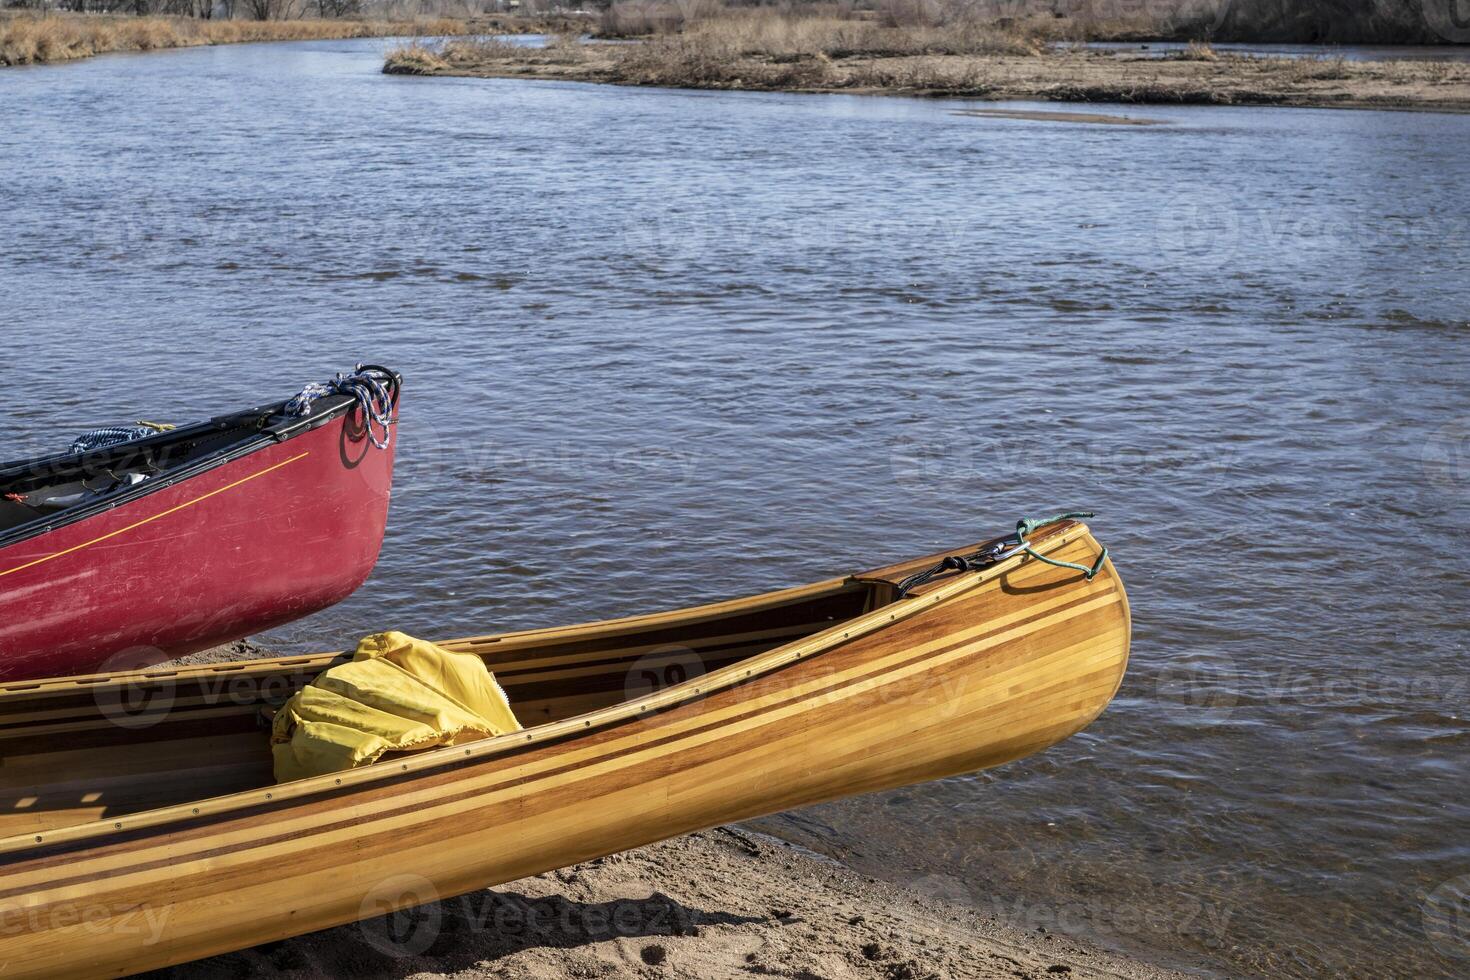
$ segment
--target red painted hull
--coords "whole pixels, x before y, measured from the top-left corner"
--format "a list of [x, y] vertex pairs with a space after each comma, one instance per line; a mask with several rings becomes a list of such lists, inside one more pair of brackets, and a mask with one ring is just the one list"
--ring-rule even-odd
[[348, 597], [368, 578], [379, 556], [389, 504], [394, 451], [375, 449], [351, 413], [74, 524], [0, 548], [0, 680], [122, 670], [171, 659], [301, 618]]

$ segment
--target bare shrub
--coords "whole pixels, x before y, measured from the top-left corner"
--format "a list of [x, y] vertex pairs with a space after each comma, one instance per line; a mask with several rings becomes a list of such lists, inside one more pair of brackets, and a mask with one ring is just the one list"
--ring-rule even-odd
[[1350, 67], [1345, 57], [1341, 55], [1284, 59], [1285, 64], [1281, 66], [1281, 73], [1295, 81], [1341, 80], [1351, 77]]
[[976, 59], [963, 58], [915, 57], [902, 59], [868, 62], [855, 66], [848, 76], [847, 83], [854, 87], [927, 93], [966, 94], [983, 95], [993, 87], [984, 66]]
[[608, 7], [601, 16], [599, 23], [599, 34], [604, 37], [617, 38], [645, 37], [657, 34], [677, 33], [693, 22], [717, 16], [725, 10], [722, 0], [619, 0]]
[[894, 27], [934, 26], [946, 22], [948, 13], [955, 5], [946, 3], [941, 0], [878, 0], [875, 6], [877, 23], [885, 27]]
[[685, 30], [685, 36], [703, 39], [751, 55], [778, 56], [826, 54], [829, 58], [992, 54], [1035, 55], [1042, 49], [1034, 38], [978, 22], [963, 21], [946, 26], [885, 27], [879, 22], [833, 16], [786, 16], [772, 7], [729, 11], [720, 16], [695, 23]]
[[437, 49], [416, 42], [401, 46], [389, 52], [386, 58], [383, 70], [385, 74], [431, 74], [448, 68], [448, 63]]
[[1219, 60], [1219, 55], [1208, 42], [1190, 41], [1186, 48], [1171, 55], [1172, 59], [1184, 61], [1215, 62]]
[[740, 81], [742, 77], [741, 66], [736, 53], [703, 40], [697, 42], [681, 37], [661, 37], [629, 48], [618, 56], [619, 75], [623, 80], [634, 84], [699, 87], [720, 87]]

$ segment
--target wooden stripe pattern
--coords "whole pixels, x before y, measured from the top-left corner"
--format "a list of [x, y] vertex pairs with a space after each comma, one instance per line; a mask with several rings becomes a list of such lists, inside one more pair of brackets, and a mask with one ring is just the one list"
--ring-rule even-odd
[[[352, 773], [272, 787], [258, 709], [281, 700], [335, 659], [332, 655], [0, 687], [0, 907], [0, 957], [8, 976], [125, 975], [345, 923], [395, 907], [455, 895], [699, 829], [807, 804], [984, 769], [1033, 753], [1076, 733], [1102, 711], [1121, 683], [1131, 634], [1127, 598], [1111, 562], [1093, 580], [1019, 555], [992, 569], [940, 578], [906, 600], [891, 602], [892, 583], [928, 560], [733, 602], [600, 624], [466, 639], [452, 645], [484, 655], [530, 728], [523, 733], [391, 759]], [[1085, 526], [1067, 521], [1038, 533], [1035, 546], [1050, 557], [1090, 564], [1099, 547]], [[641, 692], [636, 684], [645, 673], [664, 680], [671, 665], [689, 674], [678, 683]]]

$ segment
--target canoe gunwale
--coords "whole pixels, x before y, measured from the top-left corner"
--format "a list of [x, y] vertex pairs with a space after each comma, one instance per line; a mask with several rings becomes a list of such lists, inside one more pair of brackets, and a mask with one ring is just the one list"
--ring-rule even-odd
[[[541, 628], [439, 641], [439, 645], [457, 651], [487, 655], [499, 650], [514, 651], [528, 645], [539, 645], [547, 640], [568, 641], [588, 636], [611, 637], [640, 632], [664, 623], [694, 624], [715, 619], [757, 604], [774, 606], [840, 592], [863, 580], [852, 577], [837, 577], [802, 586], [682, 609], [565, 626]], [[145, 669], [130, 672], [71, 676], [62, 678], [0, 682], [0, 702], [19, 700], [25, 697], [46, 697], [79, 691], [96, 692], [110, 684], [116, 686], [159, 680], [178, 682], [224, 674], [246, 677], [274, 674], [279, 668], [309, 668], [320, 671], [351, 659], [352, 651], [258, 659], [164, 669]]]
[[[87, 503], [39, 517], [0, 533], [0, 549], [28, 542], [150, 496], [339, 420], [356, 407], [356, 400], [346, 395], [330, 395], [318, 401], [308, 415], [283, 420], [242, 433], [239, 440], [136, 485]], [[264, 421], [282, 413], [290, 399], [214, 417], [159, 434], [107, 448], [132, 451], [167, 446], [196, 437], [207, 437], [210, 433], [244, 426], [252, 419]], [[87, 453], [60, 453], [0, 464], [0, 480], [15, 480], [43, 467], [71, 467], [86, 458], [106, 451]], [[395, 390], [394, 409], [398, 404]]]
[[[655, 693], [576, 716], [465, 745], [443, 747], [357, 769], [30, 834], [0, 838], [0, 855], [64, 846], [261, 807], [278, 807], [285, 803], [469, 763], [644, 718], [754, 680], [920, 614], [1009, 573], [1036, 558], [1024, 552], [1014, 552], [996, 564], [937, 582], [928, 591], [880, 606], [818, 632]], [[663, 621], [687, 621], [687, 616], [715, 618], [731, 611], [777, 605], [882, 581], [861, 574], [709, 605], [588, 624], [449, 641], [447, 647], [473, 649], [476, 644], [513, 645], [516, 639], [618, 634]], [[329, 654], [192, 668], [0, 685], [0, 700], [12, 700], [154, 680], [172, 680], [226, 673], [262, 673], [280, 667], [327, 666], [347, 655]], [[1047, 555], [1091, 533], [1082, 522], [1062, 522], [1031, 539], [1033, 549]]]

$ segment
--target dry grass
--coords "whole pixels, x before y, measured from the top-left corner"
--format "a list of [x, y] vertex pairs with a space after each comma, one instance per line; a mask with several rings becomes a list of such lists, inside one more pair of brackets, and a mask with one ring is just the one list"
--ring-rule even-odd
[[976, 16], [976, 9], [957, 0], [946, 0], [942, 7], [934, 0], [878, 0], [876, 11], [858, 11], [849, 5], [833, 3], [786, 4], [779, 6], [727, 7], [719, 0], [625, 0], [610, 6], [603, 16], [599, 33], [605, 37], [664, 39], [675, 35], [692, 39], [705, 47], [724, 47], [743, 54], [783, 58], [874, 56], [907, 56], [953, 54], [1037, 54], [1043, 47], [1040, 36], [998, 23], [992, 18]]
[[894, 60], [864, 62], [853, 66], [846, 80], [850, 87], [867, 90], [944, 94], [959, 96], [984, 97], [995, 91], [996, 84], [992, 67], [978, 58], [914, 57]]
[[1174, 60], [1205, 62], [1215, 62], [1219, 60], [1220, 56], [1208, 42], [1190, 41], [1186, 48], [1170, 55]]
[[598, 18], [591, 13], [560, 11], [544, 13], [497, 13], [473, 16], [469, 21], [470, 33], [481, 35], [516, 35], [533, 34], [552, 35], [593, 33], [598, 27]]
[[[623, 22], [623, 30], [647, 32], [648, 38], [635, 44], [589, 47], [563, 35], [542, 51], [495, 42], [449, 42], [430, 49], [413, 44], [390, 54], [383, 70], [390, 73], [418, 74], [442, 71], [472, 71], [491, 64], [502, 74], [537, 74], [551, 67], [581, 66], [588, 78], [641, 85], [778, 90], [815, 90], [846, 87], [869, 87], [979, 91], [984, 88], [975, 65], [961, 66], [945, 58], [1007, 55], [1035, 57], [1043, 50], [1035, 38], [967, 19], [935, 24], [930, 18], [900, 17], [891, 9], [886, 17], [860, 17], [833, 4], [795, 7], [726, 8], [710, 0], [694, 0], [680, 7], [649, 2], [635, 8], [639, 19]], [[837, 71], [839, 61], [851, 70]], [[613, 16], [628, 6], [613, 7]]]
[[777, 58], [806, 57], [822, 54], [832, 58], [871, 57], [909, 57], [943, 55], [1037, 55], [1042, 48], [1034, 37], [975, 21], [960, 20], [945, 24], [886, 25], [876, 21], [828, 16], [790, 16], [771, 8], [757, 8], [697, 22], [685, 30], [683, 36], [704, 44], [727, 47], [745, 55]]
[[[1109, 41], [1202, 41], [1328, 43], [1444, 43], [1424, 13], [1424, 3], [1453, 4], [1454, 0], [1160, 0], [1154, 3], [1131, 0], [861, 0], [778, 1], [772, 9], [787, 17], [805, 12], [817, 16], [872, 20], [884, 27], [947, 27], [963, 20], [1050, 42]], [[602, 14], [599, 33], [608, 37], [643, 37], [681, 32], [721, 11], [723, 0], [617, 0]]]
[[[1032, 37], [964, 18], [941, 24], [926, 18], [856, 16], [850, 9], [824, 3], [792, 7], [725, 8], [715, 0], [691, 0], [678, 6], [665, 3], [620, 4], [612, 7], [604, 24], [616, 22], [618, 33], [646, 33], [647, 39], [631, 45], [603, 46], [596, 53], [598, 79], [634, 84], [690, 87], [807, 90], [846, 86], [868, 87], [871, 83], [834, 72], [834, 62], [861, 59], [927, 59], [901, 65], [870, 66], [860, 76], [902, 80], [905, 87], [977, 90], [973, 70], [938, 64], [939, 57], [993, 55], [1038, 56], [1043, 46]], [[390, 73], [417, 74], [495, 64], [506, 74], [527, 74], [549, 66], [585, 65], [592, 57], [574, 36], [560, 36], [543, 51], [494, 42], [448, 42], [431, 50], [415, 44], [391, 53], [383, 70]], [[434, 59], [448, 64], [448, 69], [435, 67]]]
[[72, 60], [109, 52], [134, 52], [194, 46], [264, 41], [331, 39], [401, 35], [444, 35], [464, 33], [467, 27], [462, 21], [443, 19], [407, 21], [311, 20], [256, 21], [234, 20], [199, 20], [190, 18], [60, 14], [43, 16], [21, 15], [0, 19], [0, 65], [12, 66]]
[[779, 60], [742, 58], [737, 50], [691, 38], [665, 38], [632, 47], [617, 56], [614, 69], [619, 79], [630, 84], [706, 88], [733, 88], [771, 90], [812, 90], [829, 86], [833, 82], [830, 60], [822, 54], [792, 55]]
[[[1146, 3], [1135, 0], [1050, 0], [1044, 5], [1016, 4], [1008, 0], [973, 0], [992, 20], [1010, 17], [1017, 27], [1055, 41], [1186, 41], [1399, 44], [1445, 44], [1423, 13], [1425, 3], [1443, 4], [1447, 0], [1174, 0]], [[913, 3], [942, 4], [969, 0], [902, 0]]]
[[[692, 63], [712, 57], [727, 61], [733, 57], [759, 59], [782, 64], [827, 59], [997, 54], [1037, 55], [1043, 47], [1035, 37], [988, 23], [962, 18], [939, 23], [923, 18], [907, 20], [891, 17], [863, 17], [833, 5], [808, 5], [797, 7], [722, 8], [706, 2], [704, 15], [690, 17], [690, 8], [673, 8], [685, 18], [667, 29], [654, 29], [649, 38], [628, 54], [632, 64], [647, 66], [662, 59], [674, 63]], [[614, 16], [622, 5], [614, 6], [609, 15]]]
[[429, 46], [419, 42], [413, 42], [394, 49], [390, 54], [384, 69], [386, 73], [398, 74], [423, 75], [435, 74], [447, 70], [451, 63], [443, 48]]
[[[763, 0], [758, 11], [789, 21], [800, 19], [863, 21], [884, 28], [940, 28], [952, 32], [964, 24], [1048, 44], [1094, 41], [1152, 41], [1344, 43], [1445, 43], [1424, 11], [1427, 3], [1454, 5], [1455, 0], [1157, 0], [919, 0]], [[635, 38], [684, 33], [708, 21], [730, 15], [725, 0], [616, 0], [602, 13], [598, 33], [605, 37]]]
[[725, 8], [721, 0], [621, 0], [611, 4], [603, 11], [598, 26], [598, 35], [608, 38], [630, 38], [679, 32], [690, 23], [717, 15]]
[[390, 55], [385, 72], [543, 78], [691, 88], [952, 95], [999, 99], [1179, 104], [1352, 106], [1470, 111], [1470, 65], [1440, 62], [1351, 62], [1342, 58], [1290, 59], [1221, 55], [1203, 43], [1170, 58], [1152, 58], [1061, 49], [1042, 49], [1009, 31], [994, 33], [975, 27], [886, 26], [880, 21], [808, 15], [783, 18], [773, 11], [744, 10], [690, 23], [676, 33], [659, 33], [635, 44], [583, 44], [576, 36], [562, 36], [544, 50], [491, 41], [447, 41], [430, 47], [412, 45]]
[[492, 37], [454, 38], [434, 44], [415, 42], [398, 47], [388, 54], [383, 68], [384, 74], [436, 74], [456, 70], [468, 65], [500, 64], [517, 66], [521, 73], [534, 73], [549, 66], [578, 66], [588, 61], [588, 50], [574, 33], [552, 36], [544, 47], [526, 47]]
[[1341, 54], [1334, 56], [1291, 59], [1283, 66], [1288, 77], [1297, 81], [1338, 81], [1352, 78], [1358, 66], [1349, 64]]
[[[557, 78], [672, 87], [947, 94], [997, 98], [1163, 103], [1418, 106], [1470, 107], [1470, 68], [1439, 63], [1373, 64], [1334, 58], [1284, 59], [1222, 55], [1201, 38], [1166, 59], [1113, 55], [1056, 45], [1070, 31], [1079, 36], [1131, 32], [1154, 35], [1196, 29], [1207, 14], [1218, 19], [1264, 13], [1261, 0], [1184, 0], [1142, 11], [1127, 0], [1053, 0], [1076, 16], [1003, 17], [998, 14], [1022, 9], [1009, 0], [865, 0], [861, 11], [848, 0], [728, 8], [721, 0], [623, 0], [605, 11], [601, 33], [639, 39], [630, 45], [584, 45], [568, 34], [541, 50], [493, 42], [449, 42], [430, 48], [411, 46], [391, 55], [384, 71]], [[1313, 11], [1349, 0], [1271, 0], [1270, 10]], [[1380, 0], [1375, 9], [1389, 8], [1397, 0]]]

